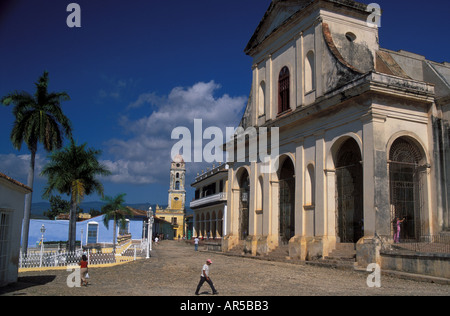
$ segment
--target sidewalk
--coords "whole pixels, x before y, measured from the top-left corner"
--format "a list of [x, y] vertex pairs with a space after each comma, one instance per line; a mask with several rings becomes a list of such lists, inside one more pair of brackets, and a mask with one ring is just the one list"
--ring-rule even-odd
[[[89, 287], [69, 288], [66, 281], [71, 272], [64, 270], [20, 273], [18, 283], [0, 289], [0, 295], [14, 296], [18, 295], [31, 296], [106, 296], [110, 295], [129, 296], [194, 296], [194, 292], [199, 280], [202, 267], [207, 259], [212, 259], [211, 278], [221, 296], [293, 296], [326, 295], [435, 295], [446, 296], [450, 295], [450, 286], [401, 279], [383, 275], [381, 279], [381, 288], [369, 288], [366, 283], [368, 274], [358, 272], [279, 262], [274, 262], [203, 252], [195, 252], [194, 247], [183, 242], [173, 241], [163, 241], [153, 247], [152, 257], [117, 266], [104, 268], [91, 268], [89, 273], [91, 277]], [[200, 297], [212, 295], [209, 287], [206, 283], [202, 288]]]

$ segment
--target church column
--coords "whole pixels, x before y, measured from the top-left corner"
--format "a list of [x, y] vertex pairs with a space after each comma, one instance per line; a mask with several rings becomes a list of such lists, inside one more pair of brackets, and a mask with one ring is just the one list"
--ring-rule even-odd
[[381, 259], [380, 254], [381, 245], [379, 239], [375, 236], [386, 237], [390, 235], [390, 217], [389, 194], [389, 178], [387, 165], [386, 142], [386, 138], [384, 124], [386, 120], [386, 116], [371, 112], [360, 118], [363, 125], [363, 163], [364, 225], [364, 237], [359, 240], [356, 245], [357, 261], [360, 266], [365, 267], [369, 264], [374, 263], [380, 264]]
[[295, 235], [289, 242], [289, 256], [294, 259], [306, 260], [307, 251], [307, 242], [305, 236], [305, 214], [303, 204], [304, 206], [304, 177], [305, 173], [304, 162], [304, 156], [303, 137], [296, 142], [295, 176]]
[[227, 205], [227, 209], [224, 215], [226, 227], [225, 226], [226, 234], [222, 243], [222, 247], [224, 251], [230, 250], [238, 244], [239, 244], [239, 207], [240, 191], [238, 187], [237, 189], [236, 170], [233, 168], [229, 168], [228, 173]]
[[194, 212], [193, 223], [193, 237], [198, 236], [197, 228], [198, 220], [197, 216], [197, 212]]
[[325, 46], [323, 33], [322, 18], [320, 17], [314, 22], [315, 30], [315, 50], [314, 54], [315, 58], [315, 82], [316, 98], [323, 96], [324, 92], [324, 83], [321, 81], [326, 77], [319, 75], [323, 73], [322, 68], [322, 59], [323, 55], [322, 52], [326, 49]]
[[315, 235], [319, 237], [327, 235], [326, 224], [327, 226], [327, 221], [325, 209], [325, 205], [326, 193], [324, 171], [325, 170], [324, 165], [325, 149], [324, 132], [322, 131], [315, 134], [316, 140], [316, 145], [315, 147], [316, 151], [315, 186], [315, 192], [316, 196], [315, 201]]
[[250, 165], [250, 172], [249, 176], [250, 180], [250, 190], [249, 195], [250, 193], [249, 206], [249, 235], [253, 237], [256, 233], [256, 216], [255, 212], [256, 202], [256, 185], [258, 184], [257, 177], [257, 166], [256, 162], [251, 162]]
[[375, 233], [381, 236], [386, 236], [390, 235], [389, 187], [389, 179], [387, 165], [386, 140], [385, 137], [384, 124], [386, 120], [386, 116], [373, 113], [369, 113], [361, 119], [363, 124], [363, 172], [364, 186], [363, 190], [364, 194], [364, 236], [374, 236]]
[[268, 57], [266, 74], [266, 78], [270, 78], [266, 81], [266, 90], [268, 94], [268, 100], [266, 103], [266, 114], [268, 117], [266, 116], [266, 120], [272, 119], [272, 120], [276, 118], [277, 113], [277, 109], [278, 108], [274, 109], [274, 104], [276, 104], [273, 99], [274, 97], [274, 82], [278, 82], [279, 81], [274, 81], [273, 74], [273, 62], [272, 55], [269, 55]]
[[304, 59], [303, 54], [304, 56], [303, 47], [303, 32], [301, 32], [297, 35], [296, 40], [295, 50], [296, 52], [296, 86], [295, 84], [296, 90], [295, 88], [296, 94], [296, 106], [302, 106], [304, 102], [303, 81], [303, 61]]
[[334, 235], [330, 236], [328, 234], [328, 224], [327, 199], [327, 193], [325, 171], [325, 142], [324, 138], [325, 132], [321, 131], [315, 134], [316, 139], [315, 150], [315, 214], [314, 218], [315, 236], [314, 240], [308, 245], [308, 255], [311, 257], [323, 257], [328, 255], [335, 245], [336, 239]]
[[278, 246], [279, 242], [279, 180], [276, 172], [271, 174], [270, 187], [270, 209], [269, 220], [270, 222], [268, 240], [268, 246], [269, 250], [273, 250], [274, 248]]
[[335, 221], [336, 215], [336, 170], [325, 170], [327, 187], [327, 201], [326, 206], [328, 222], [327, 228], [327, 232], [328, 236], [336, 236], [336, 219]]
[[255, 210], [256, 206], [256, 185], [258, 185], [257, 176], [257, 162], [250, 162], [250, 169], [249, 178], [250, 182], [249, 203], [248, 207], [249, 209], [249, 233], [246, 239], [245, 244], [245, 251], [251, 252], [251, 254], [255, 256], [257, 252], [257, 242], [258, 238], [256, 235], [256, 214]]
[[252, 91], [251, 110], [252, 108], [251, 117], [251, 126], [256, 126], [260, 113], [258, 113], [259, 107], [258, 108], [259, 90], [259, 77], [258, 66], [259, 65], [256, 64], [252, 65], [252, 83], [253, 81], [252, 87]]
[[304, 236], [304, 213], [303, 209], [304, 201], [304, 155], [303, 138], [297, 141], [295, 168], [295, 220], [295, 236]]

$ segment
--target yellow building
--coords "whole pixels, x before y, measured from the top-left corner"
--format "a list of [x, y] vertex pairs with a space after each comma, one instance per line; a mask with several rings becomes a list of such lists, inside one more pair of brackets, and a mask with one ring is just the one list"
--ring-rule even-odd
[[173, 238], [182, 238], [185, 234], [184, 224], [185, 222], [185, 198], [186, 194], [185, 185], [185, 175], [186, 171], [185, 167], [185, 163], [181, 155], [177, 155], [171, 163], [170, 176], [170, 185], [168, 193], [168, 207], [164, 209], [157, 207], [155, 213], [156, 217], [169, 222], [173, 225], [174, 231]]

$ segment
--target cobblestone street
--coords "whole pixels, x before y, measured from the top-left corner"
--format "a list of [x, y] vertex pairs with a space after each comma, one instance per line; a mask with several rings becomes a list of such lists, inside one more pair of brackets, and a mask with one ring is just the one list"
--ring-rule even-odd
[[[333, 295], [400, 295], [404, 296], [425, 295], [449, 296], [450, 286], [402, 279], [383, 275], [381, 279], [381, 288], [369, 288], [366, 283], [368, 273], [341, 270], [298, 264], [275, 262], [200, 252], [195, 252], [193, 246], [178, 241], [164, 241], [154, 246], [153, 257], [109, 268], [90, 268], [90, 278], [88, 287], [74, 288], [68, 287], [66, 281], [70, 273], [64, 270], [20, 273], [18, 283], [0, 289], [0, 295], [17, 296], [102, 296], [115, 295], [126, 296], [130, 295], [169, 296], [193, 296], [200, 276], [202, 266], [207, 259], [212, 259], [211, 276], [220, 296], [288, 296]], [[206, 282], [202, 288], [200, 297], [211, 296], [211, 290]]]

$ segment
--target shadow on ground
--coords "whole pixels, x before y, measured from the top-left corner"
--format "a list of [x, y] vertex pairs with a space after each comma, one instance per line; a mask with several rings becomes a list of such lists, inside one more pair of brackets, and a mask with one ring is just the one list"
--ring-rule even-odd
[[[5, 294], [11, 292], [15, 292], [23, 290], [31, 287], [44, 285], [53, 281], [56, 277], [57, 276], [52, 275], [48, 275], [46, 276], [28, 276], [20, 277], [18, 278], [18, 282], [8, 285], [4, 287], [0, 287], [0, 295]], [[16, 295], [22, 295], [20, 292], [13, 294]], [[23, 295], [26, 295], [24, 292]]]

